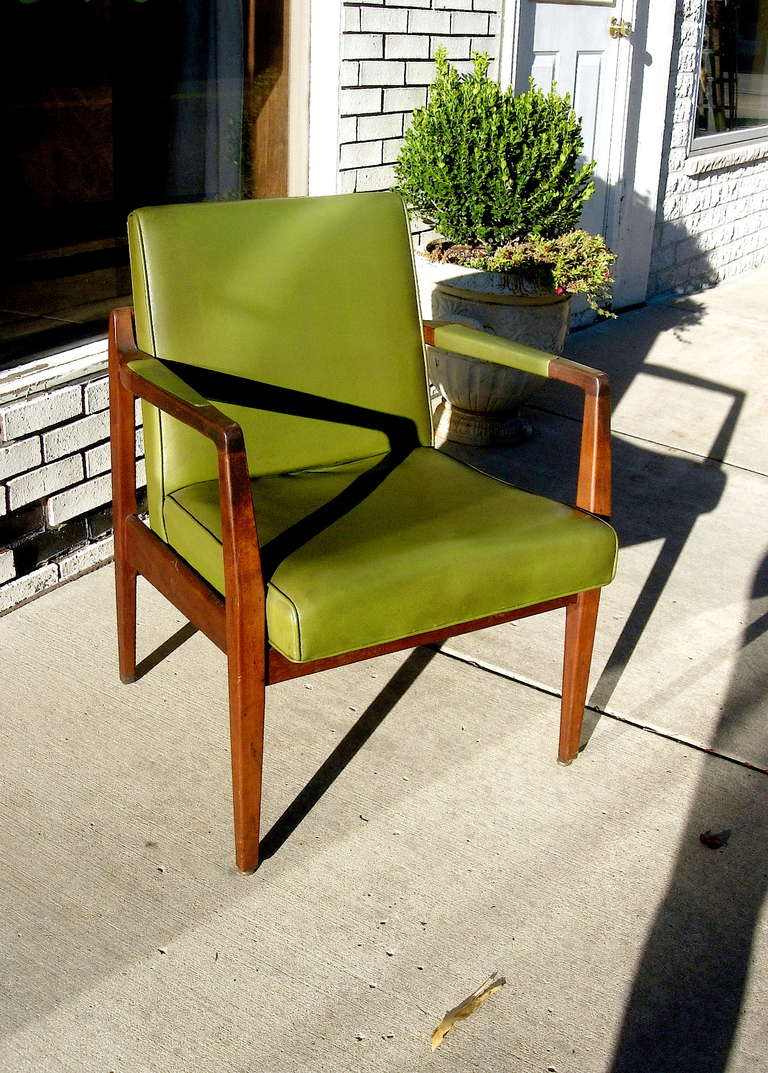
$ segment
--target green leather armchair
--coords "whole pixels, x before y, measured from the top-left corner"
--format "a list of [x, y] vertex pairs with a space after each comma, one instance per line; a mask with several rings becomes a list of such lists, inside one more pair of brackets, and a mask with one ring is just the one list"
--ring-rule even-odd
[[[124, 683], [136, 676], [136, 576], [141, 573], [227, 654], [236, 856], [241, 871], [258, 867], [265, 685], [555, 608], [567, 608], [559, 761], [569, 764], [578, 750], [600, 588], [614, 577], [616, 536], [605, 520], [610, 510], [609, 400], [607, 379], [599, 372], [460, 325], [420, 322], [408, 223], [402, 200], [392, 192], [327, 197], [168, 206], [138, 210], [128, 219], [135, 309], [115, 310], [110, 321], [110, 375], [119, 664]], [[432, 344], [572, 383], [584, 392], [584, 417], [575, 508], [518, 490], [433, 448], [424, 345]], [[147, 472], [149, 527], [137, 515], [134, 473], [134, 398], [142, 398]]]

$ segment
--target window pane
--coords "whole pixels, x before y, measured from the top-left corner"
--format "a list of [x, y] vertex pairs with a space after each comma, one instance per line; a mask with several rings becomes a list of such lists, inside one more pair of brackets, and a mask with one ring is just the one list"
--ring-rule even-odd
[[768, 0], [707, 0], [706, 18], [699, 85], [696, 130], [697, 135], [746, 130], [752, 127], [768, 124]]
[[29, 354], [62, 349], [105, 334], [108, 310], [130, 300], [125, 218], [131, 210], [144, 205], [283, 194], [285, 163], [275, 150], [287, 140], [286, 62], [283, 49], [284, 5], [280, 0], [1, 0], [0, 37], [5, 47], [0, 72], [0, 128], [4, 162], [0, 175], [0, 367], [25, 360]]

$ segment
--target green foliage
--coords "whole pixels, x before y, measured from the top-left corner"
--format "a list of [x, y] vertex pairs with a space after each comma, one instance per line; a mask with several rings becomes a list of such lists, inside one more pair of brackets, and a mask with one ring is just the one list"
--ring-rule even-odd
[[611, 269], [615, 256], [607, 247], [602, 236], [594, 236], [582, 230], [575, 230], [551, 239], [535, 236], [525, 241], [504, 245], [498, 248], [457, 246], [441, 249], [439, 243], [435, 251], [438, 259], [485, 271], [499, 271], [520, 276], [545, 288], [553, 288], [557, 294], [584, 294], [591, 308], [605, 316], [615, 316], [602, 307], [610, 301], [612, 284]]
[[426, 107], [414, 111], [395, 170], [397, 187], [414, 212], [433, 225], [440, 234], [457, 243], [479, 243], [496, 247], [533, 236], [552, 238], [574, 229], [585, 201], [594, 191], [594, 162], [577, 163], [583, 148], [580, 125], [567, 96], [534, 88], [515, 96], [511, 89], [504, 91], [488, 76], [489, 56], [475, 53], [473, 74], [462, 76], [448, 62], [444, 48], [436, 55], [437, 73]]

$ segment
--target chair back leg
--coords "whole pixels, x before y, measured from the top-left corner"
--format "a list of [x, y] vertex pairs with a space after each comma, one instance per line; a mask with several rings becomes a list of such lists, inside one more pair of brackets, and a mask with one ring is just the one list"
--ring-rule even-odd
[[566, 607], [565, 645], [563, 672], [561, 715], [558, 762], [562, 764], [569, 764], [576, 758], [579, 748], [600, 595], [600, 588], [580, 593], [574, 602]]
[[124, 555], [117, 551], [118, 540], [116, 533], [114, 558], [117, 614], [117, 632], [119, 675], [122, 682], [128, 685], [136, 680], [137, 574], [127, 563]]

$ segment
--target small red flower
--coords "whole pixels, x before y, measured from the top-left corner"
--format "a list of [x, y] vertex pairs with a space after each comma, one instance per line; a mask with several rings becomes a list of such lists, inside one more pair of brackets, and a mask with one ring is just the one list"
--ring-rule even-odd
[[557, 294], [561, 294], [565, 292], [565, 288], [561, 286], [559, 286], [555, 289]]

